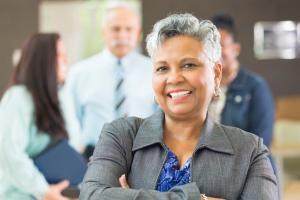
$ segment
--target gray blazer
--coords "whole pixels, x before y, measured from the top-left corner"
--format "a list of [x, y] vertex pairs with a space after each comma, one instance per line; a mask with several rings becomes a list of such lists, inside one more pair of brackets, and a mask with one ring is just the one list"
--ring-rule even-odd
[[[177, 186], [166, 192], [160, 192], [155, 190], [160, 172], [167, 156], [167, 149], [163, 141], [163, 133], [164, 113], [161, 110], [148, 118], [142, 119], [133, 117], [120, 119], [108, 124], [104, 126], [97, 145], [89, 164], [88, 169], [83, 182], [80, 195], [81, 200], [89, 199], [98, 200], [104, 199], [111, 200], [120, 199], [133, 200], [159, 199], [164, 200], [170, 199], [179, 200], [200, 200], [200, 193], [210, 196], [228, 199], [259, 200], [274, 200], [278, 199], [278, 185], [269, 160], [267, 156], [268, 152], [261, 139], [254, 135], [236, 128], [221, 125], [212, 122], [208, 117], [201, 133], [198, 144], [192, 157], [191, 168], [191, 183], [181, 186]], [[121, 189], [117, 179], [125, 173], [131, 189]]]

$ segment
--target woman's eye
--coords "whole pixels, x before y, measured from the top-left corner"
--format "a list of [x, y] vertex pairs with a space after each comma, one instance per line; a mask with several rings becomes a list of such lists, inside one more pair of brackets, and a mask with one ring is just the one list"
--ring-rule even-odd
[[190, 63], [186, 63], [188, 64], [184, 64], [183, 67], [186, 68], [192, 68], [196, 66], [196, 64]]
[[162, 67], [158, 67], [156, 70], [156, 72], [163, 72], [167, 70], [168, 68], [165, 66], [160, 66]]

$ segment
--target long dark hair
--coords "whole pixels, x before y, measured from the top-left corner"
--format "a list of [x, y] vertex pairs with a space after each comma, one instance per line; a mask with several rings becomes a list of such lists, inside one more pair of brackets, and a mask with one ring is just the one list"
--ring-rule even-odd
[[31, 36], [24, 45], [22, 49], [20, 61], [18, 63], [13, 74], [12, 81], [12, 85], [24, 85], [31, 94], [33, 100], [34, 106], [35, 123], [39, 131], [49, 134], [53, 139], [65, 138], [69, 138], [65, 127], [65, 123], [59, 105], [58, 95], [57, 70], [58, 66], [57, 57], [57, 43], [60, 38], [59, 34], [55, 33], [38, 33]]

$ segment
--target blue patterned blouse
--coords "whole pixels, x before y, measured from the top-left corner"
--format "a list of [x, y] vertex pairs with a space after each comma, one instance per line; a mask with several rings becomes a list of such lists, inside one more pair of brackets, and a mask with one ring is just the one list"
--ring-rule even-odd
[[163, 192], [167, 191], [172, 188], [172, 187], [186, 184], [190, 182], [190, 172], [191, 158], [188, 159], [184, 165], [182, 169], [180, 169], [179, 162], [176, 156], [172, 151], [168, 150], [168, 153], [167, 158], [160, 174], [156, 188], [157, 191]]

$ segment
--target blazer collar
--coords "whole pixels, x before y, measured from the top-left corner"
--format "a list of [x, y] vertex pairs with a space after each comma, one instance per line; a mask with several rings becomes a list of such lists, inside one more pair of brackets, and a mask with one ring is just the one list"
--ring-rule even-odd
[[[219, 152], [230, 154], [234, 155], [234, 149], [226, 133], [222, 127], [218, 124], [214, 123], [209, 117], [207, 117], [200, 137], [196, 149], [196, 151], [207, 148], [208, 149]], [[144, 120], [139, 129], [133, 143], [133, 151], [155, 144], [161, 144], [163, 147], [164, 141], [163, 143], [164, 119], [164, 115], [163, 111], [159, 110], [159, 111]]]
[[164, 117], [164, 113], [160, 110], [155, 113], [149, 117], [144, 120], [140, 126], [133, 143], [133, 149], [131, 150], [135, 151], [137, 150], [156, 143], [161, 143], [159, 144], [163, 145], [163, 133], [164, 127], [163, 129]]
[[196, 148], [196, 151], [207, 148], [208, 149], [219, 152], [234, 155], [234, 149], [229, 138], [228, 137], [223, 127], [220, 124], [213, 122], [208, 116], [205, 121], [204, 127], [203, 127], [201, 135], [199, 139], [198, 144]]

